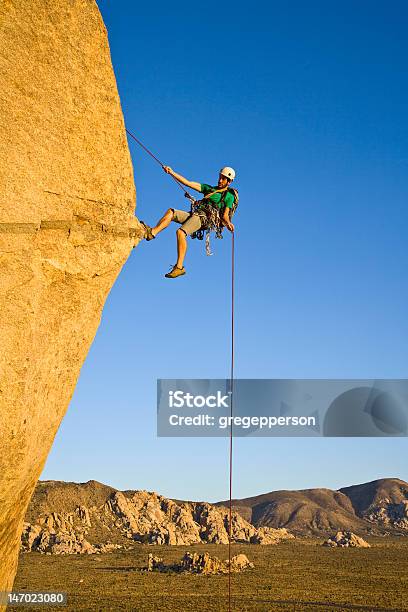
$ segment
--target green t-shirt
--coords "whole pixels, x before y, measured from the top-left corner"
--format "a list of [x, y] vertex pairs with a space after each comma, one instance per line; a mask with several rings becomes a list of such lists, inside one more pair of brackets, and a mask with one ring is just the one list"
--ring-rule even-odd
[[[220, 209], [225, 205], [228, 208], [232, 208], [234, 202], [234, 198], [233, 194], [228, 191], [224, 194], [224, 192], [216, 193], [208, 198], [206, 199], [209, 201]], [[213, 186], [206, 184], [201, 184], [201, 192], [205, 195], [214, 191], [218, 190], [218, 186]], [[224, 195], [224, 199], [221, 204], [221, 199], [223, 195]]]

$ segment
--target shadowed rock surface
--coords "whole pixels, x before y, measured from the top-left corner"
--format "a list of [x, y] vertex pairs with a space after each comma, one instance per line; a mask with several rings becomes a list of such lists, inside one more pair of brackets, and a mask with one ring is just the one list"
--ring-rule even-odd
[[140, 233], [140, 226], [134, 217], [135, 199], [133, 172], [124, 129], [124, 123], [111, 62], [106, 30], [94, 0], [3, 0], [0, 5], [0, 66], [2, 78], [0, 102], [0, 317], [1, 324], [0, 373], [0, 591], [12, 589], [24, 517], [29, 501], [73, 392], [80, 370], [96, 332], [105, 300]]

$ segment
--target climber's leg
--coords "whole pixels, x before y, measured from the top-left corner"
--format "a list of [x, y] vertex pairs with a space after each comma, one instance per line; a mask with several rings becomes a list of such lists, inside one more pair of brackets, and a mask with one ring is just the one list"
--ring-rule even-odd
[[154, 237], [160, 232], [167, 227], [168, 227], [173, 219], [174, 213], [174, 209], [170, 208], [164, 213], [164, 214], [158, 222], [152, 229], [151, 231]]
[[201, 218], [197, 213], [188, 214], [186, 218], [183, 221], [178, 214], [181, 211], [175, 211], [174, 220], [181, 221], [182, 225], [177, 232], [177, 245], [178, 257], [176, 265], [177, 267], [182, 268], [187, 248], [187, 237], [201, 228]]
[[177, 239], [177, 262], [170, 271], [164, 275], [168, 278], [175, 278], [182, 275], [186, 274], [183, 264], [187, 248], [187, 238], [186, 234], [183, 229], [179, 228], [176, 233]]
[[179, 228], [176, 233], [177, 237], [177, 260], [176, 265], [179, 269], [183, 268], [184, 259], [186, 254], [187, 248], [187, 236], [185, 232], [182, 228]]
[[[174, 219], [174, 209], [170, 208], [169, 207], [162, 217], [153, 228], [143, 221], [140, 222], [144, 226], [145, 232], [145, 240], [149, 241], [155, 238], [157, 234], [167, 227]], [[183, 211], [179, 211], [185, 214], [185, 220], [189, 215]], [[181, 223], [184, 221], [178, 221]]]
[[[185, 270], [183, 265], [187, 249], [187, 236], [197, 231], [201, 228], [201, 217], [197, 214], [188, 214], [186, 219], [180, 228], [176, 231], [177, 241], [177, 261], [172, 270], [164, 276], [168, 278], [175, 278], [185, 274]], [[175, 211], [174, 220], [180, 222], [179, 219], [178, 213], [183, 211]]]

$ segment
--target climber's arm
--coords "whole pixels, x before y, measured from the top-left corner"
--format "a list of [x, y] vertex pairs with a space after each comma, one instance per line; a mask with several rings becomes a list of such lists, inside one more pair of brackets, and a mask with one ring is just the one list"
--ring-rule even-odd
[[230, 211], [231, 209], [227, 206], [226, 206], [222, 217], [222, 221], [225, 226], [232, 232], [234, 231], [234, 226], [232, 222], [230, 220]]
[[200, 192], [201, 190], [201, 184], [197, 182], [187, 180], [186, 178], [179, 174], [173, 171], [170, 167], [166, 166], [163, 167], [163, 168], [165, 172], [169, 174], [175, 178], [181, 183], [186, 186], [190, 188]]

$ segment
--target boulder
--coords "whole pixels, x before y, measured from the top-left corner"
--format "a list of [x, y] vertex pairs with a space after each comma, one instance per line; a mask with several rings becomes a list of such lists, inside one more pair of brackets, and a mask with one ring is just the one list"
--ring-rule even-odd
[[96, 545], [95, 548], [100, 551], [98, 552], [105, 553], [112, 552], [116, 550], [124, 549], [123, 545], [117, 544], [112, 543], [108, 542], [109, 543]]
[[163, 571], [164, 569], [163, 559], [157, 556], [154, 556], [151, 552], [150, 554], [149, 552], [148, 559], [147, 571]]
[[[237, 555], [232, 557], [231, 560], [231, 571], [238, 572], [248, 568], [254, 568], [254, 564], [248, 560], [248, 559], [245, 554], [239, 554]], [[227, 560], [226, 564], [229, 565], [229, 563]]]
[[293, 539], [294, 535], [289, 532], [286, 528], [279, 528], [261, 527], [257, 529], [255, 534], [251, 536], [250, 541], [251, 544], [272, 545], [277, 543], [284, 539]]
[[[229, 560], [223, 561], [216, 557], [212, 557], [207, 553], [200, 554], [196, 553], [186, 552], [180, 562], [170, 565], [165, 565], [162, 558], [156, 557], [149, 553], [148, 560], [147, 571], [153, 571], [200, 574], [206, 575], [219, 574], [225, 574], [229, 572]], [[250, 562], [245, 554], [239, 554], [231, 558], [231, 571], [237, 573], [249, 568], [254, 568], [254, 564]]]
[[79, 506], [76, 508], [76, 512], [81, 521], [88, 527], [92, 527], [88, 508], [84, 506]]
[[[29, 501], [73, 392], [83, 363], [97, 330], [105, 300], [131, 250], [142, 234], [141, 226], [134, 217], [135, 195], [132, 166], [127, 143], [122, 112], [111, 62], [106, 30], [95, 0], [7, 0], [0, 3], [0, 66], [2, 77], [0, 104], [0, 373], [0, 591], [12, 590], [24, 518]], [[38, 536], [34, 527], [26, 535], [28, 541]]]
[[365, 541], [364, 539], [349, 531], [339, 531], [334, 535], [332, 536], [324, 542], [323, 541], [323, 546], [334, 547], [360, 547], [365, 548], [370, 547], [370, 544]]
[[177, 565], [175, 569], [179, 571], [200, 574], [213, 574], [224, 573], [228, 570], [226, 564], [216, 557], [212, 557], [207, 553], [201, 554], [186, 552], [179, 565]]
[[64, 527], [60, 527], [57, 531], [46, 525], [32, 525], [25, 522], [22, 536], [21, 547], [22, 551], [27, 552], [35, 551], [36, 552], [60, 555], [61, 554], [93, 554], [98, 552], [102, 552], [99, 548], [94, 546], [84, 538], [84, 534], [73, 527], [70, 522], [65, 522]]

